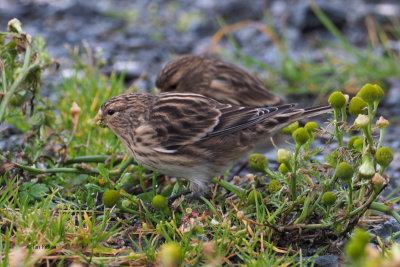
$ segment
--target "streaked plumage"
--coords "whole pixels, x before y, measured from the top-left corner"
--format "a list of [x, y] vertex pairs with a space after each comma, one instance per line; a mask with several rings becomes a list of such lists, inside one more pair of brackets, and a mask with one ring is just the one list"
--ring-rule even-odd
[[129, 93], [113, 97], [103, 104], [96, 118], [105, 126], [109, 127], [122, 141], [132, 154], [136, 161], [147, 168], [165, 174], [191, 180], [191, 191], [204, 191], [211, 178], [221, 174], [232, 166], [238, 158], [244, 155], [252, 149], [256, 143], [266, 138], [287, 124], [301, 118], [317, 115], [329, 111], [330, 106], [324, 106], [305, 109], [296, 109], [294, 104], [287, 104], [275, 107], [261, 108], [246, 107], [223, 104], [202, 95], [185, 93], [165, 93], [158, 95]]
[[190, 55], [185, 55], [171, 61], [164, 67], [158, 75], [156, 81], [156, 87], [163, 92], [177, 92], [196, 93], [210, 97], [222, 103], [245, 106], [251, 106], [255, 107], [280, 105], [285, 102], [268, 90], [262, 81], [236, 66], [220, 60], [214, 57]]

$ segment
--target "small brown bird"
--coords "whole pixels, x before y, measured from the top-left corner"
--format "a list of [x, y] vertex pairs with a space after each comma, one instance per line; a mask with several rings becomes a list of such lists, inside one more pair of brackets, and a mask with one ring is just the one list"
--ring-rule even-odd
[[109, 127], [122, 141], [138, 163], [149, 169], [168, 175], [185, 178], [191, 181], [191, 192], [200, 192], [205, 191], [212, 178], [231, 168], [237, 159], [251, 150], [257, 142], [261, 141], [289, 123], [301, 118], [313, 116], [324, 113], [330, 110], [330, 106], [323, 106], [304, 109], [296, 109], [294, 104], [287, 104], [275, 107], [256, 108], [223, 104], [202, 95], [186, 93], [164, 93], [157, 95], [134, 93], [128, 93], [111, 98], [102, 105], [95, 120], [105, 127]]
[[191, 55], [185, 55], [171, 61], [164, 67], [158, 75], [156, 81], [156, 87], [163, 92], [175, 92], [196, 93], [210, 97], [222, 103], [244, 106], [251, 106], [256, 107], [281, 105], [285, 102], [267, 89], [262, 81], [236, 66], [220, 60], [214, 57]]

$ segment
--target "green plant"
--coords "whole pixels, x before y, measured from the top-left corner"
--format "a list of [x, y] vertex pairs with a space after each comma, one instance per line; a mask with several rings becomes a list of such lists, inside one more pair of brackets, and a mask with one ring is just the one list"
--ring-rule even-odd
[[39, 35], [34, 41], [31, 36], [23, 31], [21, 22], [16, 18], [8, 22], [8, 33], [0, 32], [0, 79], [0, 125], [6, 119], [12, 116], [24, 116], [26, 112], [22, 104], [27, 103], [30, 107], [30, 117], [35, 113], [35, 108], [34, 104], [39, 94], [41, 72], [47, 68], [53, 62], [45, 50], [45, 42]]
[[261, 172], [266, 170], [267, 168], [268, 170], [268, 162], [265, 156], [261, 154], [251, 154], [249, 158], [249, 164], [251, 169], [257, 172]]
[[[393, 159], [392, 151], [386, 147], [376, 148], [384, 137], [380, 135], [378, 143], [372, 136], [370, 130], [381, 97], [376, 86], [369, 87], [365, 86], [362, 92], [371, 87], [375, 93], [368, 92], [360, 95], [369, 95], [366, 99], [367, 105], [372, 105], [367, 111], [367, 115], [359, 114], [354, 123], [355, 127], [347, 125], [346, 107], [347, 99], [340, 93], [332, 93], [330, 103], [334, 110], [334, 132], [327, 132], [334, 136], [339, 145], [323, 164], [312, 159], [321, 150], [312, 148], [312, 143], [314, 139], [310, 137], [318, 126], [314, 125], [303, 128], [298, 128], [291, 133], [295, 143], [294, 148], [294, 157], [289, 150], [279, 149], [277, 153], [277, 161], [281, 164], [277, 173], [268, 169], [264, 172], [275, 179], [270, 182], [268, 189], [271, 194], [268, 199], [264, 199], [265, 205], [277, 205], [277, 210], [282, 209], [286, 212], [280, 215], [281, 219], [275, 222], [279, 228], [288, 231], [294, 227], [317, 230], [325, 233], [329, 232], [343, 238], [347, 233], [352, 231], [355, 223], [370, 207], [382, 210], [375, 202], [382, 191], [387, 185], [383, 172]], [[361, 130], [361, 137], [353, 136], [345, 147], [342, 143], [343, 137], [350, 127]], [[289, 190], [275, 190], [273, 184], [280, 184]], [[378, 124], [384, 129], [388, 124], [382, 118]], [[285, 220], [293, 221], [295, 226], [282, 224]], [[322, 192], [315, 193], [312, 187], [318, 187]], [[344, 226], [340, 231], [336, 229], [338, 223]], [[319, 223], [311, 224], [310, 220], [319, 221]], [[282, 199], [290, 199], [290, 201], [282, 203]], [[394, 215], [396, 219], [400, 222], [400, 216]], [[331, 166], [326, 171], [322, 166]], [[338, 184], [344, 184], [346, 187], [338, 187]], [[350, 245], [352, 251], [357, 245]], [[378, 172], [378, 163], [381, 167]], [[384, 135], [384, 131], [379, 132]], [[324, 204], [325, 208], [320, 204]]]
[[118, 191], [114, 190], [108, 190], [104, 192], [102, 197], [102, 201], [105, 207], [110, 208], [117, 204], [118, 203], [120, 199], [120, 195]]

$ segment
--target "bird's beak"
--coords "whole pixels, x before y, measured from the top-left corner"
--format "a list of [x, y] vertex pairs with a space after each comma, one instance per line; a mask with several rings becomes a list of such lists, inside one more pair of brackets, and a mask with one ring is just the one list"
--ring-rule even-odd
[[98, 113], [99, 114], [97, 114], [93, 120], [94, 120], [95, 124], [99, 125], [103, 127], [107, 127], [104, 125], [102, 113], [100, 109]]

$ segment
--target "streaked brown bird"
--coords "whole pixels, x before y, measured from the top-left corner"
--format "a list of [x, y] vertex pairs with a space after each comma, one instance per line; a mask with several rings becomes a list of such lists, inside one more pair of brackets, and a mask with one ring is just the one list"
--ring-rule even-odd
[[301, 118], [313, 116], [324, 113], [330, 110], [330, 106], [322, 106], [303, 109], [296, 109], [294, 104], [286, 104], [281, 106], [260, 108], [238, 106], [220, 103], [213, 99], [198, 94], [184, 93], [164, 93], [157, 95], [134, 93], [128, 93], [111, 98], [102, 105], [95, 120], [105, 127], [109, 127], [121, 140], [134, 157], [137, 162], [147, 168], [167, 175], [190, 180], [191, 184], [190, 188], [192, 192], [204, 192], [213, 177], [222, 174], [233, 165], [238, 158], [244, 155], [252, 149], [256, 143], [261, 141], [289, 123]]
[[215, 57], [192, 55], [186, 55], [177, 58], [169, 62], [161, 71], [158, 75], [156, 81], [156, 87], [163, 92], [176, 92], [195, 93], [207, 96], [223, 103], [235, 105], [257, 107], [282, 105], [284, 101], [267, 89], [262, 81], [240, 68], [232, 64], [222, 61]]

